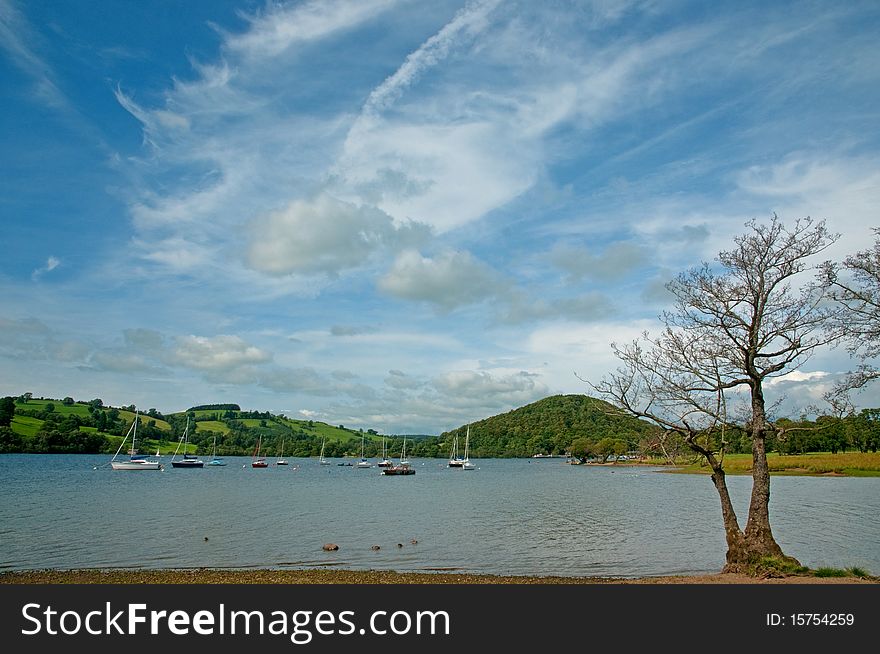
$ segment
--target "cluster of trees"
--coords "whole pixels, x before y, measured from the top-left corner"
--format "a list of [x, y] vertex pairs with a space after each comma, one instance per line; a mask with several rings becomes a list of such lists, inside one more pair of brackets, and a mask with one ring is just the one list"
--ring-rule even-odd
[[[600, 442], [608, 440], [621, 443], [622, 453], [635, 449], [642, 440], [658, 431], [656, 427], [642, 420], [619, 414], [608, 402], [583, 395], [559, 395], [546, 398], [512, 411], [470, 424], [470, 439], [471, 455], [477, 457], [525, 457], [537, 454], [563, 454], [571, 452], [574, 444], [593, 447]], [[441, 434], [437, 441], [440, 456], [448, 455], [455, 435], [462, 444], [468, 426], [462, 426], [455, 430]]]

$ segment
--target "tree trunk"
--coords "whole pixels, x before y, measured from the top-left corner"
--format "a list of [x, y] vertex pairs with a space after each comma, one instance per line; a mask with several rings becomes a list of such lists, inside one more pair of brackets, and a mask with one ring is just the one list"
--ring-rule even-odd
[[711, 478], [720, 497], [723, 521], [728, 549], [726, 557], [727, 561], [726, 571], [728, 566], [742, 558], [745, 545], [744, 535], [739, 526], [736, 514], [729, 495], [725, 474], [721, 466], [710, 461], [713, 471]]
[[795, 558], [786, 556], [772, 534], [769, 515], [770, 485], [770, 477], [765, 448], [765, 439], [767, 428], [764, 398], [760, 382], [752, 387], [752, 415], [751, 432], [753, 460], [752, 475], [753, 481], [747, 523], [743, 535], [742, 547], [734, 551], [729, 547], [725, 571], [754, 570], [756, 564], [766, 557], [778, 558], [794, 565], [800, 565]]

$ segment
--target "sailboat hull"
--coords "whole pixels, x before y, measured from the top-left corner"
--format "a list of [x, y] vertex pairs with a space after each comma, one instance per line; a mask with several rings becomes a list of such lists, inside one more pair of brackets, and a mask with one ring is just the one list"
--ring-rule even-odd
[[388, 476], [399, 475], [414, 475], [416, 471], [409, 466], [404, 464], [405, 465], [399, 465], [393, 466], [386, 468], [382, 471], [384, 475], [390, 475]]
[[179, 461], [172, 461], [171, 464], [174, 468], [181, 468], [185, 469], [194, 468], [201, 468], [204, 466], [204, 462], [200, 460], [185, 460]]
[[162, 467], [161, 463], [152, 461], [142, 460], [133, 460], [131, 461], [112, 461], [111, 466], [113, 470], [160, 470]]

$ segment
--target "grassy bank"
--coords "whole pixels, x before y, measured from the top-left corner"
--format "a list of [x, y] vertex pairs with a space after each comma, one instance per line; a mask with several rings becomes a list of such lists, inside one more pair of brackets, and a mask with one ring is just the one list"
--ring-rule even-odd
[[[781, 455], [777, 453], [768, 454], [767, 459], [771, 474], [776, 475], [841, 476], [866, 477], [880, 476], [880, 453], [870, 453], [850, 452], [833, 454], [817, 452], [799, 455]], [[752, 454], [727, 454], [724, 459], [725, 472], [732, 475], [743, 474], [750, 474], [752, 469]], [[708, 474], [712, 471], [704, 464], [692, 463], [670, 468], [670, 472]], [[662, 465], [666, 463], [658, 460], [655, 464]]]

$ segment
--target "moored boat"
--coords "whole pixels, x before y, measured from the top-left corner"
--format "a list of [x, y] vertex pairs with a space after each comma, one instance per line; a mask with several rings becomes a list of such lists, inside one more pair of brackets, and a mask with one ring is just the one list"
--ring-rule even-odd
[[[150, 460], [141, 455], [137, 454], [136, 443], [136, 437], [137, 427], [139, 420], [139, 415], [136, 411], [134, 420], [131, 427], [121, 443], [110, 463], [112, 470], [162, 470], [164, 466], [158, 461]], [[116, 461], [117, 457], [129, 435], [130, 435], [132, 444], [129, 451], [130, 459]]]
[[264, 458], [260, 457], [261, 443], [262, 435], [260, 434], [258, 442], [253, 456], [252, 457], [252, 468], [267, 468], [268, 464]]
[[177, 453], [177, 449], [172, 457], [171, 464], [173, 468], [201, 468], [204, 466], [204, 462], [194, 455], [187, 454], [189, 420], [189, 416], [187, 416], [187, 421], [184, 434], [178, 446], [178, 451], [182, 442], [184, 451], [183, 460], [175, 460]]

